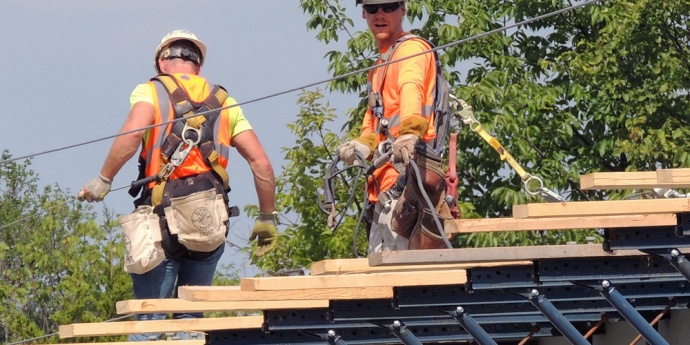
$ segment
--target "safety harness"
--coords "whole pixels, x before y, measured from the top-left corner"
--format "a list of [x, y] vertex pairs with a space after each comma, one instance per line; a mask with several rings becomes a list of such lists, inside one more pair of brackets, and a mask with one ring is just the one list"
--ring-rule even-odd
[[[174, 112], [172, 128], [166, 137], [165, 131], [160, 131], [160, 138], [151, 138], [160, 144], [161, 151], [160, 170], [156, 175], [145, 177], [145, 172], [147, 163], [141, 156], [139, 167], [139, 179], [133, 182], [129, 192], [134, 197], [139, 194], [142, 187], [152, 182], [157, 182], [151, 190], [151, 205], [156, 206], [162, 203], [165, 185], [175, 168], [181, 165], [193, 148], [197, 147], [210, 170], [222, 183], [224, 192], [229, 192], [228, 174], [219, 161], [219, 155], [215, 148], [214, 134], [214, 124], [218, 120], [222, 106], [228, 96], [227, 90], [218, 85], [214, 85], [208, 97], [201, 102], [192, 101], [174, 77], [170, 75], [162, 74], [151, 79], [154, 83], [158, 93], [162, 119], [169, 119], [168, 99]], [[184, 121], [176, 120], [184, 117]]]
[[[420, 36], [413, 34], [407, 34], [398, 38], [387, 52], [380, 55], [380, 64], [386, 64], [380, 72], [379, 83], [379, 91], [373, 91], [373, 85], [369, 84], [368, 106], [369, 104], [371, 114], [380, 121], [375, 133], [381, 133], [386, 135], [390, 140], [394, 140], [388, 131], [390, 125], [389, 120], [383, 117], [384, 111], [383, 101], [380, 90], [382, 90], [384, 85], [390, 61], [394, 55], [397, 48], [404, 42], [411, 39], [417, 39], [423, 41], [430, 47], [434, 56], [436, 75], [436, 82], [434, 86], [434, 101], [432, 109], [422, 109], [422, 113], [425, 117], [433, 115], [435, 125], [436, 137], [426, 144], [434, 153], [439, 154], [446, 149], [446, 139], [450, 126], [450, 107], [449, 88], [448, 83], [443, 74], [442, 66], [434, 45], [426, 39]], [[375, 70], [369, 70], [369, 80], [373, 80], [373, 75]]]

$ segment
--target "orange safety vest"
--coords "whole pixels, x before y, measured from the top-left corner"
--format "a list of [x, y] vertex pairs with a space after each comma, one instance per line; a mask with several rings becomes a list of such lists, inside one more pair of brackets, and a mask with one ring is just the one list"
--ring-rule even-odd
[[[221, 108], [227, 97], [227, 92], [221, 87], [217, 85], [211, 86], [200, 76], [188, 74], [176, 74], [174, 75], [160, 75], [153, 78], [147, 83], [152, 90], [155, 111], [153, 125], [171, 121], [177, 117], [193, 114], [196, 109], [208, 110]], [[191, 176], [214, 170], [223, 179], [224, 189], [228, 189], [226, 171], [231, 142], [230, 118], [228, 109], [223, 109], [204, 115], [196, 116], [189, 119], [187, 123], [195, 121], [204, 121], [203, 126], [209, 129], [202, 130], [200, 143], [191, 150], [184, 162], [174, 170], [168, 180], [184, 177]], [[177, 121], [166, 125], [152, 127], [145, 132], [140, 159], [145, 162], [145, 177], [153, 176], [159, 173], [168, 160], [169, 156], [177, 147], [171, 147], [168, 138], [173, 132], [174, 126], [184, 126], [185, 121]], [[151, 189], [166, 181], [150, 182], [147, 188]]]
[[[380, 93], [383, 106], [382, 118], [388, 119], [388, 134], [379, 130], [380, 119], [372, 108], [368, 108], [363, 121], [363, 131], [377, 133], [378, 144], [390, 137], [397, 138], [401, 121], [401, 97], [421, 97], [420, 109], [415, 110], [430, 123], [423, 139], [428, 142], [436, 137], [436, 131], [434, 121], [434, 105], [436, 86], [437, 64], [433, 54], [423, 54], [398, 62], [370, 70], [367, 86], [370, 95], [375, 92]], [[375, 171], [368, 181], [368, 200], [373, 203], [378, 201], [378, 193], [385, 191], [395, 184], [399, 174], [391, 163], [386, 163]], [[414, 35], [404, 34], [396, 40], [392, 47], [377, 60], [376, 65], [391, 61], [410, 55], [402, 55], [400, 48], [409, 44], [422, 45], [424, 50], [431, 50], [430, 44]], [[420, 86], [421, 95], [406, 95], [400, 94], [401, 83], [412, 82]], [[405, 79], [416, 73], [419, 78], [412, 80]]]

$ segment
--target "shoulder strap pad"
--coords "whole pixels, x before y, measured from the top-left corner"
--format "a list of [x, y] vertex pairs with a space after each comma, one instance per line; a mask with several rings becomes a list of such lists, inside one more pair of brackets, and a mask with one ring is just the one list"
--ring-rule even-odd
[[412, 38], [419, 38], [425, 40], [422, 38], [414, 34], [407, 34], [398, 38], [387, 52], [380, 55], [381, 60], [385, 62], [389, 62], [392, 57], [395, 51], [400, 44], [405, 41]]

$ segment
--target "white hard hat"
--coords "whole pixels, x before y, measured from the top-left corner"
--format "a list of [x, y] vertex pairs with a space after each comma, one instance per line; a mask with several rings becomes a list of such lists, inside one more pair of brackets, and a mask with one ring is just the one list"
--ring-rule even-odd
[[201, 56], [201, 60], [199, 65], [202, 66], [205, 59], [206, 51], [206, 47], [204, 43], [198, 39], [195, 34], [187, 30], [179, 29], [181, 30], [175, 30], [165, 35], [161, 40], [160, 44], [156, 48], [154, 55], [154, 67], [157, 73], [162, 73], [158, 65], [158, 61], [161, 51], [176, 41], [183, 40], [187, 40], [192, 42], [199, 49]]

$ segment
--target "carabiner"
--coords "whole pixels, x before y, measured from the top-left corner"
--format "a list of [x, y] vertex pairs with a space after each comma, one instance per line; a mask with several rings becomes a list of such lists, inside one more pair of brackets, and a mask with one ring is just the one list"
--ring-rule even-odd
[[[170, 161], [175, 167], [180, 166], [184, 161], [188, 155], [192, 148], [194, 148], [200, 141], [201, 133], [199, 129], [189, 126], [186, 124], [182, 131], [182, 141], [175, 152], [171, 155]], [[194, 139], [187, 138], [186, 135], [188, 131], [192, 131], [196, 134], [196, 138]], [[184, 149], [181, 148], [185, 145]]]
[[[549, 202], [565, 202], [565, 200], [559, 195], [549, 189], [544, 187], [543, 181], [541, 178], [532, 175], [528, 173], [527, 175], [528, 177], [523, 181], [525, 189], [527, 193], [533, 196], [540, 196]], [[532, 180], [538, 181], [539, 186], [533, 191], [529, 190], [529, 185]]]
[[[527, 178], [523, 180], [524, 188], [525, 186], [525, 191], [529, 194], [533, 196], [539, 195], [539, 190], [543, 189], [544, 186], [543, 181], [540, 177], [531, 175], [532, 174], [527, 173]], [[533, 180], [537, 181], [539, 185], [534, 191], [530, 190], [530, 184]]]
[[463, 100], [458, 98], [450, 93], [449, 97], [451, 100], [451, 107], [456, 110], [457, 114], [465, 125], [469, 125], [473, 130], [480, 125], [479, 121], [475, 117], [472, 111], [472, 107]]

